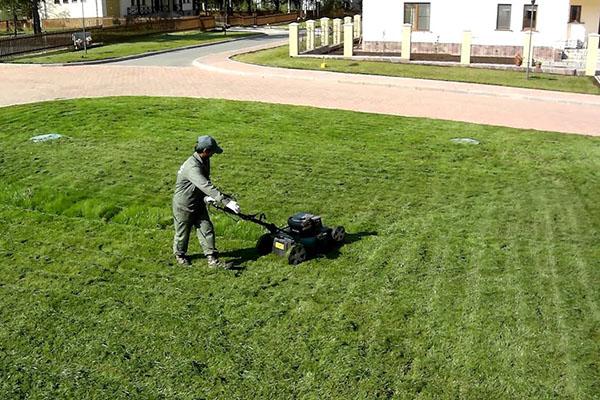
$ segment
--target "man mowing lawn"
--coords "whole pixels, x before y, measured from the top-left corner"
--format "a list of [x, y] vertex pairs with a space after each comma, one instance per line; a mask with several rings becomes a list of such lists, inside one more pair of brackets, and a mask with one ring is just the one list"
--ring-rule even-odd
[[190, 259], [186, 256], [191, 228], [195, 227], [200, 244], [207, 259], [209, 267], [216, 268], [227, 268], [227, 264], [219, 260], [215, 242], [214, 228], [209, 216], [204, 200], [205, 196], [209, 196], [210, 200], [219, 202], [236, 213], [240, 213], [240, 208], [237, 202], [221, 193], [210, 181], [210, 159], [214, 153], [219, 154], [223, 151], [212, 136], [200, 136], [197, 141], [194, 154], [183, 163], [178, 171], [175, 192], [173, 198], [173, 212], [175, 233], [173, 244], [173, 250], [178, 264], [187, 266], [191, 265]]

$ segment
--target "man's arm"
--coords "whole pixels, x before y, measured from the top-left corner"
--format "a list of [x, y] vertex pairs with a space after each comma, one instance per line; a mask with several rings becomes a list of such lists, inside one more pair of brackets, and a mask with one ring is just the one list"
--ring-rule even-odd
[[214, 186], [210, 180], [205, 177], [199, 172], [197, 168], [191, 168], [188, 172], [188, 179], [200, 190], [206, 195], [211, 197], [217, 201], [222, 203], [225, 205], [231, 200], [223, 194]]

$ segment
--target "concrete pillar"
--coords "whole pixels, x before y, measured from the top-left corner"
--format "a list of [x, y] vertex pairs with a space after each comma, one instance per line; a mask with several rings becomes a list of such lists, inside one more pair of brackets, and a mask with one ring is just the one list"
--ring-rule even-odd
[[326, 17], [322, 18], [321, 19], [321, 45], [323, 46], [327, 46], [330, 44], [329, 29], [329, 23], [330, 19]]
[[298, 56], [299, 52], [299, 23], [289, 23], [289, 56], [292, 57]]
[[348, 16], [344, 17], [344, 24], [352, 23], [352, 17]]
[[[524, 36], [523, 55], [523, 67], [527, 67], [528, 63], [531, 67], [531, 63], [533, 58], [532, 57], [530, 58], [529, 50], [530, 48], [530, 41], [532, 37], [532, 35], [528, 32], [526, 32]], [[534, 47], [533, 49], [533, 43], [531, 43], [531, 46], [532, 54], [533, 54]]]
[[342, 27], [341, 20], [339, 19], [334, 19], [333, 22], [333, 45], [336, 45], [341, 43], [341, 37]]
[[307, 51], [314, 50], [315, 46], [315, 21], [313, 20], [310, 20], [306, 21], [306, 49]]
[[345, 23], [344, 26], [344, 57], [348, 57], [348, 58], [353, 56], [353, 47], [354, 43], [353, 36], [353, 24], [351, 23]]
[[406, 60], [410, 60], [411, 51], [411, 47], [412, 25], [410, 24], [403, 24], [402, 31], [402, 40], [401, 55], [401, 59]]
[[588, 38], [587, 49], [587, 54], [585, 76], [594, 76], [598, 67], [598, 60], [600, 36], [599, 34], [589, 34]]
[[464, 31], [463, 33], [463, 37], [461, 47], [461, 58], [460, 60], [461, 64], [465, 65], [469, 65], [470, 63], [471, 55], [472, 33], [471, 31]]
[[354, 15], [354, 38], [360, 38], [362, 35], [362, 26], [361, 15], [357, 14], [358, 15]]

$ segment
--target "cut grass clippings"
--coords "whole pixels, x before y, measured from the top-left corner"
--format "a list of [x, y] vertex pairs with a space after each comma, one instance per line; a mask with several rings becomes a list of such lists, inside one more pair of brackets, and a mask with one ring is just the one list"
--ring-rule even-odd
[[[180, 399], [276, 399], [533, 398], [590, 399], [600, 393], [599, 355], [600, 251], [600, 138], [432, 120], [247, 102], [165, 98], [127, 97], [50, 102], [0, 108], [0, 398], [105, 399], [149, 398]], [[172, 233], [170, 203], [178, 167], [191, 153], [197, 135], [214, 134], [225, 151], [213, 159], [212, 180], [224, 191], [235, 194], [244, 212], [264, 211], [272, 222], [281, 223], [298, 210], [320, 214], [326, 224], [346, 226], [349, 242], [339, 250], [292, 268], [274, 254], [259, 258], [253, 247], [262, 230], [212, 212], [222, 256], [244, 267], [233, 271], [208, 270], [195, 237], [191, 239], [192, 269], [175, 267], [171, 253]], [[31, 143], [30, 136], [56, 132], [65, 136], [55, 142]], [[479, 140], [479, 145], [453, 143], [450, 139], [467, 137]]]
[[222, 32], [202, 32], [195, 30], [193, 31], [177, 32], [156, 34], [132, 39], [122, 43], [112, 44], [101, 46], [91, 47], [87, 52], [86, 56], [83, 51], [62, 50], [58, 52], [39, 54], [40, 55], [18, 57], [11, 60], [14, 63], [42, 63], [46, 64], [59, 63], [68, 63], [116, 58], [184, 47], [208, 43], [222, 42], [234, 38], [256, 35], [255, 33], [239, 32], [233, 32], [229, 31], [226, 35]]
[[[377, 61], [365, 61], [311, 58], [293, 58], [289, 57], [288, 45], [235, 56], [236, 60], [249, 63], [268, 66], [298, 69], [321, 70], [350, 73], [381, 75], [413, 78], [464, 82], [537, 89], [592, 94], [600, 95], [600, 88], [592, 77], [559, 75], [553, 74], [535, 73], [527, 80], [524, 72], [485, 69], [477, 68], [423, 65]], [[326, 70], [320, 67], [324, 61], [327, 65]]]

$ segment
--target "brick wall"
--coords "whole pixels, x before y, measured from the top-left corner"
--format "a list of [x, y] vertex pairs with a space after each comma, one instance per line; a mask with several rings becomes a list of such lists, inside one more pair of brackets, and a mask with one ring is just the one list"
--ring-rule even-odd
[[[452, 57], [460, 56], [461, 52], [461, 43], [437, 43], [413, 42], [411, 45], [411, 54], [428, 55], [446, 55]], [[492, 58], [500, 58], [511, 59], [517, 54], [523, 55], [523, 46], [506, 46], [484, 45], [471, 45], [471, 57]], [[401, 42], [384, 42], [371, 41], [362, 43], [362, 52], [385, 53], [401, 53]], [[550, 47], [534, 47], [534, 59], [539, 59], [545, 61], [559, 61], [561, 56], [561, 51]]]

